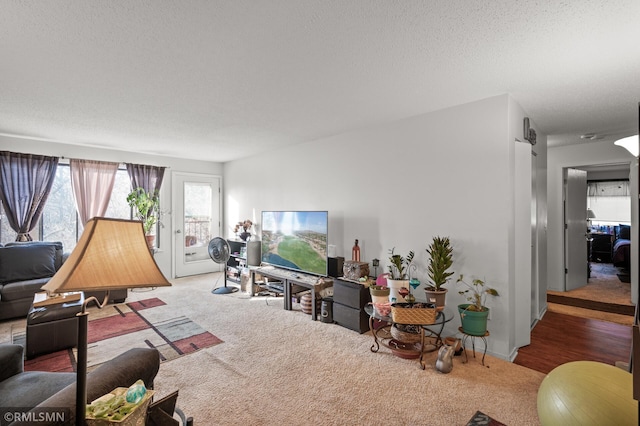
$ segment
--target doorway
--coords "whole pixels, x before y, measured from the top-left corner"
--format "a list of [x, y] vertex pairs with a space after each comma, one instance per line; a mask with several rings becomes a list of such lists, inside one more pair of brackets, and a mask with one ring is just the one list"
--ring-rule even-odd
[[221, 223], [221, 206], [220, 177], [208, 175], [174, 172], [172, 176], [174, 231], [174, 247], [175, 277], [181, 277], [218, 271], [221, 266], [212, 261], [208, 253], [208, 244], [211, 239], [220, 235]]
[[[630, 191], [626, 188], [626, 205], [622, 201], [623, 192], [611, 194], [611, 189], [604, 187], [613, 186], [612, 182], [625, 181], [630, 182], [630, 163], [577, 166], [578, 173], [587, 173], [587, 189], [572, 189], [581, 192], [577, 198], [586, 197], [583, 213], [590, 207], [590, 214], [582, 214], [582, 220], [578, 215], [577, 219], [582, 221], [582, 229], [578, 228], [575, 232], [584, 234], [588, 243], [582, 243], [586, 252], [585, 257], [588, 265], [586, 279], [574, 279], [574, 285], [565, 287], [565, 291], [547, 291], [549, 310], [571, 310], [575, 307], [584, 310], [576, 312], [578, 316], [607, 320], [606, 315], [611, 321], [627, 324], [633, 317], [618, 318], [614, 315], [633, 315], [633, 306], [628, 267], [624, 268], [619, 259], [614, 260], [614, 247], [619, 238], [620, 224], [631, 223]], [[570, 187], [565, 179], [566, 202], [572, 195]], [[615, 201], [614, 207], [607, 210], [604, 206], [610, 201]], [[621, 191], [620, 187], [625, 185], [616, 185], [615, 191]], [[571, 270], [566, 271], [568, 284]], [[606, 182], [600, 186], [593, 183]], [[565, 203], [565, 215], [568, 208]], [[582, 264], [582, 260], [578, 260], [578, 265]], [[556, 304], [563, 305], [560, 309]], [[582, 259], [582, 247], [580, 253]]]
[[564, 291], [570, 291], [587, 285], [588, 269], [587, 224], [587, 172], [576, 168], [564, 168], [564, 230], [565, 280]]

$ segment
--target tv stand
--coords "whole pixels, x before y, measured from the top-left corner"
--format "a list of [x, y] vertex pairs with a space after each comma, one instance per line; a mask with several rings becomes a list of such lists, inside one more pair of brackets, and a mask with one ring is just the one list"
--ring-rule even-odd
[[312, 302], [312, 320], [317, 320], [317, 314], [316, 293], [325, 288], [332, 286], [333, 282], [331, 278], [320, 277], [289, 270], [277, 268], [272, 266], [263, 266], [251, 269], [251, 282], [255, 283], [255, 273], [281, 281], [282, 281], [284, 292], [284, 310], [292, 310], [292, 295], [307, 289], [311, 290]]
[[233, 240], [229, 239], [228, 242], [230, 250], [230, 256], [226, 264], [225, 271], [227, 278], [227, 280], [241, 285], [241, 276], [244, 268], [252, 266], [256, 266], [260, 264], [260, 241], [251, 241], [247, 242], [239, 240]]

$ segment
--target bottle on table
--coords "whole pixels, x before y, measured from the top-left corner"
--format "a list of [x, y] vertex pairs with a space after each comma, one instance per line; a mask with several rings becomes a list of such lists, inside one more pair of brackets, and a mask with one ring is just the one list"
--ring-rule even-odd
[[355, 243], [352, 249], [352, 261], [355, 261], [360, 262], [360, 248], [358, 245], [358, 238], [357, 240], [356, 238]]

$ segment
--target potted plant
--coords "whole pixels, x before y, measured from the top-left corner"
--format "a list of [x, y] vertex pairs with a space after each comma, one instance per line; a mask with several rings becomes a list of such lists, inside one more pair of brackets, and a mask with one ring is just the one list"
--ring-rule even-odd
[[477, 336], [485, 336], [487, 329], [487, 320], [489, 313], [489, 308], [484, 305], [487, 295], [495, 296], [499, 296], [498, 291], [492, 288], [485, 287], [485, 281], [478, 279], [473, 279], [471, 284], [464, 281], [463, 275], [461, 275], [456, 282], [464, 284], [466, 288], [458, 293], [464, 295], [469, 303], [458, 305], [458, 310], [460, 314], [462, 323], [462, 329], [465, 334]]
[[387, 285], [390, 290], [389, 300], [393, 303], [396, 302], [406, 302], [405, 297], [409, 292], [409, 270], [414, 257], [414, 252], [410, 250], [406, 257], [395, 253], [395, 248], [393, 248], [389, 251], [390, 255], [389, 259], [390, 265], [388, 266], [389, 274], [387, 278]]
[[238, 222], [235, 226], [234, 229], [234, 234], [235, 232], [236, 236], [241, 229], [242, 231], [239, 235], [240, 239], [244, 241], [248, 241], [248, 240], [251, 236], [250, 230], [253, 225], [252, 221], [250, 219], [246, 219], [246, 220]]
[[390, 306], [389, 298], [390, 292], [390, 288], [385, 286], [380, 286], [373, 284], [369, 286], [373, 309], [381, 315], [385, 316], [389, 314]]
[[151, 192], [146, 191], [144, 188], [138, 187], [129, 193], [126, 200], [132, 209], [135, 217], [142, 221], [144, 231], [150, 248], [153, 248], [154, 244], [155, 236], [150, 234], [154, 227], [158, 222], [160, 213], [159, 206], [159, 196], [157, 191]]
[[448, 271], [453, 262], [452, 257], [453, 249], [451, 245], [449, 237], [445, 237], [435, 236], [426, 251], [429, 255], [428, 272], [429, 283], [425, 289], [425, 292], [428, 302], [435, 303], [438, 310], [444, 309], [447, 290], [443, 287], [454, 273], [453, 271]]
[[379, 302], [388, 301], [388, 297], [390, 293], [389, 287], [372, 284], [369, 286], [370, 294], [372, 298], [373, 302]]

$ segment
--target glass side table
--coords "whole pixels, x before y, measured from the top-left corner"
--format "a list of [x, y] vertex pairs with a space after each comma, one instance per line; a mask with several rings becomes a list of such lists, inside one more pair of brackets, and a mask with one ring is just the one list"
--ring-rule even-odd
[[[373, 336], [374, 342], [370, 348], [371, 352], [378, 352], [381, 345], [401, 355], [406, 355], [407, 358], [416, 351], [413, 351], [390, 345], [393, 338], [391, 334], [391, 327], [397, 324], [402, 325], [407, 325], [394, 322], [391, 316], [382, 315], [375, 310], [372, 304], [365, 305], [365, 311], [369, 316], [369, 324]], [[445, 324], [453, 319], [454, 314], [452, 309], [445, 306], [444, 310], [437, 313], [435, 321], [429, 324], [420, 324], [416, 325], [419, 331], [420, 344], [418, 349], [419, 355], [420, 368], [425, 370], [424, 353], [431, 352], [438, 349], [443, 343], [442, 338], [442, 334]], [[434, 338], [433, 343], [425, 344], [425, 338]], [[377, 320], [383, 324], [376, 328], [373, 323]]]

